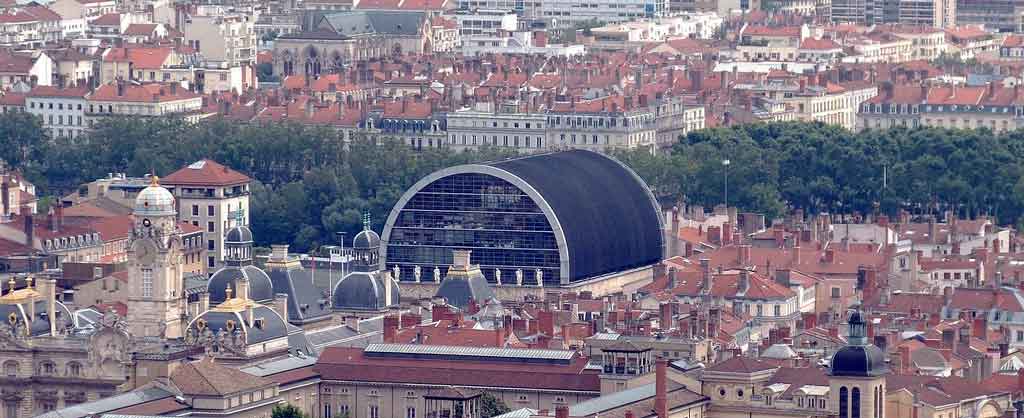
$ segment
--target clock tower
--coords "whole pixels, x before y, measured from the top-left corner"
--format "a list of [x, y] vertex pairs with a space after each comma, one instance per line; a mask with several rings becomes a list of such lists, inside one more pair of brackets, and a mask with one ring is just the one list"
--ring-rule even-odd
[[138, 194], [133, 209], [133, 227], [128, 246], [129, 291], [127, 321], [130, 333], [135, 337], [182, 338], [182, 317], [186, 310], [187, 302], [184, 295], [181, 233], [178, 227], [174, 197], [168, 190], [160, 186], [157, 177], [153, 174], [151, 184]]

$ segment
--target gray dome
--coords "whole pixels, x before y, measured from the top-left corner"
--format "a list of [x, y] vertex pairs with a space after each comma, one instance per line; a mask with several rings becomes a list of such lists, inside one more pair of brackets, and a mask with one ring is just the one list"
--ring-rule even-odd
[[140, 191], [135, 200], [134, 204], [133, 213], [137, 215], [159, 216], [164, 215], [176, 215], [175, 200], [172, 194], [165, 188], [159, 185], [157, 177], [154, 176], [151, 185]]
[[863, 346], [847, 346], [841, 349], [834, 354], [831, 361], [830, 375], [835, 376], [843, 376], [872, 377], [884, 375], [888, 372], [888, 367], [885, 361], [885, 356], [881, 349], [873, 345], [867, 345]]
[[389, 276], [378, 273], [355, 271], [347, 275], [335, 285], [332, 304], [334, 309], [347, 310], [370, 310], [374, 311], [386, 309], [388, 306], [385, 293], [385, 288], [383, 280], [391, 280], [391, 305], [397, 305], [400, 298], [400, 293], [397, 282]]
[[245, 333], [247, 344], [255, 344], [286, 337], [288, 332], [284, 319], [272, 309], [266, 306], [257, 304], [253, 309], [254, 318], [264, 320], [261, 327], [251, 327], [246, 324], [245, 318], [246, 312], [219, 311], [214, 308], [203, 313], [189, 324], [188, 328], [197, 332], [203, 332], [203, 326], [215, 334], [220, 330], [228, 331], [228, 320], [233, 321], [235, 328]]
[[272, 282], [267, 274], [261, 269], [255, 266], [249, 265], [245, 266], [226, 266], [220, 269], [212, 275], [208, 282], [207, 290], [210, 296], [210, 304], [223, 302], [226, 298], [225, 291], [226, 287], [230, 284], [232, 289], [233, 296], [238, 297], [237, 288], [234, 282], [243, 277], [249, 278], [249, 299], [257, 301], [269, 301], [274, 299], [274, 292]]
[[885, 354], [877, 347], [867, 343], [865, 332], [866, 325], [864, 317], [859, 310], [855, 310], [850, 316], [848, 321], [849, 331], [848, 345], [839, 350], [834, 354], [830, 363], [830, 375], [837, 376], [872, 377], [884, 375], [888, 372], [888, 367], [885, 361]]
[[253, 242], [253, 235], [250, 229], [247, 226], [241, 225], [240, 226], [236, 226], [227, 231], [225, 235], [225, 243], [238, 243], [240, 244]]
[[379, 248], [381, 240], [379, 235], [375, 232], [369, 229], [365, 229], [358, 233], [353, 239], [352, 245], [354, 249], [368, 249]]

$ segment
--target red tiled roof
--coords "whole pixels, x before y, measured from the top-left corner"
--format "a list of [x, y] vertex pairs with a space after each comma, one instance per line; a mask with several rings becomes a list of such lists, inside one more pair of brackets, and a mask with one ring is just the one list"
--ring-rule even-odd
[[986, 91], [986, 87], [967, 87], [940, 86], [933, 87], [928, 91], [927, 103], [932, 104], [938, 104], [975, 105], [979, 104]]
[[[420, 344], [474, 347], [499, 347], [498, 339], [493, 330], [474, 329], [462, 327], [450, 327], [451, 321], [439, 321], [432, 324], [422, 325], [398, 330], [394, 343], [412, 343], [419, 338]], [[504, 346], [504, 337], [500, 346]]]
[[742, 31], [742, 36], [784, 37], [799, 37], [801, 34], [801, 27], [797, 26], [771, 26], [749, 25]]
[[29, 55], [17, 53], [9, 53], [0, 51], [0, 73], [5, 73], [24, 74], [29, 72], [34, 64], [34, 60]]
[[166, 185], [212, 185], [223, 186], [244, 184], [248, 183], [252, 180], [247, 176], [212, 160], [207, 159], [203, 159], [166, 176], [161, 179], [161, 182]]
[[383, 117], [388, 118], [411, 119], [424, 119], [429, 118], [432, 114], [432, 106], [430, 102], [424, 101], [416, 101], [404, 99], [384, 103], [384, 108]]
[[109, 13], [101, 16], [94, 20], [89, 23], [92, 26], [120, 26], [121, 15], [118, 13]]
[[0, 95], [0, 105], [11, 106], [19, 106], [24, 107], [26, 98], [25, 94], [12, 92], [7, 92], [4, 94]]
[[152, 35], [157, 28], [157, 24], [130, 24], [123, 33], [123, 35], [140, 36], [145, 36]]
[[0, 255], [5, 256], [19, 254], [27, 254], [37, 252], [34, 248], [27, 246], [23, 243], [1, 238], [0, 239]]
[[171, 47], [129, 47], [125, 48], [111, 48], [104, 56], [104, 62], [129, 62], [137, 69], [160, 69], [164, 64], [173, 51]]
[[832, 50], [841, 49], [842, 47], [831, 39], [823, 39], [805, 38], [801, 43], [799, 49], [810, 50]]
[[600, 381], [596, 373], [586, 370], [587, 358], [577, 357], [570, 365], [532, 364], [528, 363], [465, 361], [433, 359], [379, 358], [365, 356], [360, 348], [327, 347], [323, 352], [314, 368], [324, 380], [342, 380], [349, 381], [487, 387], [542, 389], [591, 392], [596, 393], [600, 391]]
[[[739, 292], [740, 272], [713, 274], [711, 294], [716, 297], [733, 298], [741, 297], [749, 299], [766, 300], [788, 299], [796, 295], [793, 291], [757, 273], [752, 272], [748, 273], [749, 286], [747, 292], [740, 297]], [[683, 278], [676, 288], [670, 290], [675, 296], [698, 296], [702, 285], [701, 272], [694, 271], [685, 271], [680, 274]]]
[[170, 376], [171, 381], [186, 395], [215, 396], [228, 395], [248, 390], [275, 385], [272, 380], [257, 376], [214, 362], [211, 357], [207, 357], [202, 360], [195, 362], [180, 364]]
[[88, 95], [88, 99], [96, 101], [135, 102], [144, 102], [148, 103], [163, 102], [192, 99], [202, 97], [194, 93], [183, 87], [177, 86], [172, 94], [172, 86], [154, 83], [139, 85], [127, 82], [124, 86], [123, 94], [118, 95], [118, 87], [116, 83], [109, 83], [101, 86]]
[[92, 228], [99, 233], [102, 240], [108, 242], [112, 240], [125, 239], [129, 237], [133, 224], [132, 216], [128, 215], [120, 215], [122, 216], [103, 217], [91, 223]]
[[53, 86], [36, 86], [31, 89], [27, 95], [29, 97], [49, 97], [72, 98], [84, 98], [88, 92], [88, 89], [84, 88], [70, 87], [60, 88]]

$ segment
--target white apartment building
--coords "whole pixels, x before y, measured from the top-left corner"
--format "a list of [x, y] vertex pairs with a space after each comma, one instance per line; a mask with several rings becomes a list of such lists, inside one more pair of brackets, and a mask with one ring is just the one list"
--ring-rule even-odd
[[656, 147], [656, 135], [655, 114], [643, 103], [638, 107], [634, 108], [628, 104], [619, 107], [613, 99], [610, 106], [602, 104], [593, 106], [603, 101], [599, 99], [566, 106], [562, 103], [557, 103], [553, 110], [548, 112], [547, 142], [553, 147], [561, 149], [587, 149], [598, 151], [613, 149], [624, 149], [647, 148], [653, 152]]
[[551, 28], [572, 28], [577, 24], [594, 21], [607, 23], [626, 22], [644, 18], [653, 18], [663, 16], [669, 11], [667, 0], [549, 0], [541, 3], [539, 17], [548, 22]]
[[204, 159], [193, 163], [161, 179], [161, 185], [169, 189], [176, 199], [178, 206], [178, 215], [181, 221], [188, 222], [203, 229], [207, 243], [207, 271], [215, 271], [223, 265], [224, 249], [224, 236], [233, 226], [249, 226], [249, 185], [252, 180], [243, 174], [211, 160]]
[[88, 90], [84, 88], [58, 88], [51, 86], [35, 86], [26, 96], [26, 111], [40, 118], [44, 128], [49, 130], [52, 138], [67, 138], [74, 139], [80, 137], [88, 128], [88, 124], [85, 119], [87, 102], [86, 97]]
[[476, 103], [474, 108], [459, 109], [447, 115], [448, 146], [454, 150], [475, 149], [486, 145], [517, 148], [525, 152], [535, 152], [545, 150], [549, 145], [546, 141], [547, 118], [544, 113], [529, 113], [519, 111], [518, 104], [505, 105], [503, 109], [495, 109], [491, 102]]
[[502, 32], [512, 32], [518, 30], [518, 16], [510, 10], [484, 10], [464, 11], [459, 11], [454, 16], [459, 28], [460, 36], [464, 37], [471, 36], [485, 36], [494, 37], [503, 36]]
[[476, 56], [488, 54], [529, 55], [559, 56], [568, 57], [585, 54], [586, 48], [583, 44], [549, 44], [544, 41], [539, 43], [536, 36], [544, 32], [522, 31], [517, 31], [504, 35], [471, 35], [461, 37], [461, 51], [464, 56]]
[[184, 35], [184, 41], [191, 47], [197, 49], [210, 63], [219, 63], [227, 67], [243, 65], [252, 65], [256, 62], [257, 42], [257, 35], [255, 29], [256, 17], [255, 13], [247, 13], [229, 12], [222, 6], [198, 6], [195, 13], [186, 16], [181, 24], [181, 31]]
[[723, 19], [715, 13], [703, 12], [696, 12], [679, 15], [621, 23], [615, 23], [592, 29], [591, 32], [594, 38], [594, 44], [590, 47], [604, 49], [622, 49], [637, 46], [641, 46], [653, 42], [663, 42], [671, 39], [684, 38], [710, 39], [715, 35], [723, 23]]
[[703, 105], [687, 103], [682, 97], [669, 97], [664, 99], [656, 101], [652, 107], [655, 117], [656, 142], [659, 149], [669, 148], [678, 141], [679, 137], [693, 131], [705, 128], [705, 109]]

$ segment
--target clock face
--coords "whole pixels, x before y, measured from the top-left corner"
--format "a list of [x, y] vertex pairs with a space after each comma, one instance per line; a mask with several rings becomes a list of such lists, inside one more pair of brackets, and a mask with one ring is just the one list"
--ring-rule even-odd
[[147, 240], [141, 240], [136, 243], [134, 248], [136, 257], [139, 262], [144, 265], [152, 265], [156, 257], [157, 250], [154, 244]]
[[147, 218], [144, 218], [142, 222], [143, 226], [148, 227], [152, 226], [151, 225], [151, 221]]

